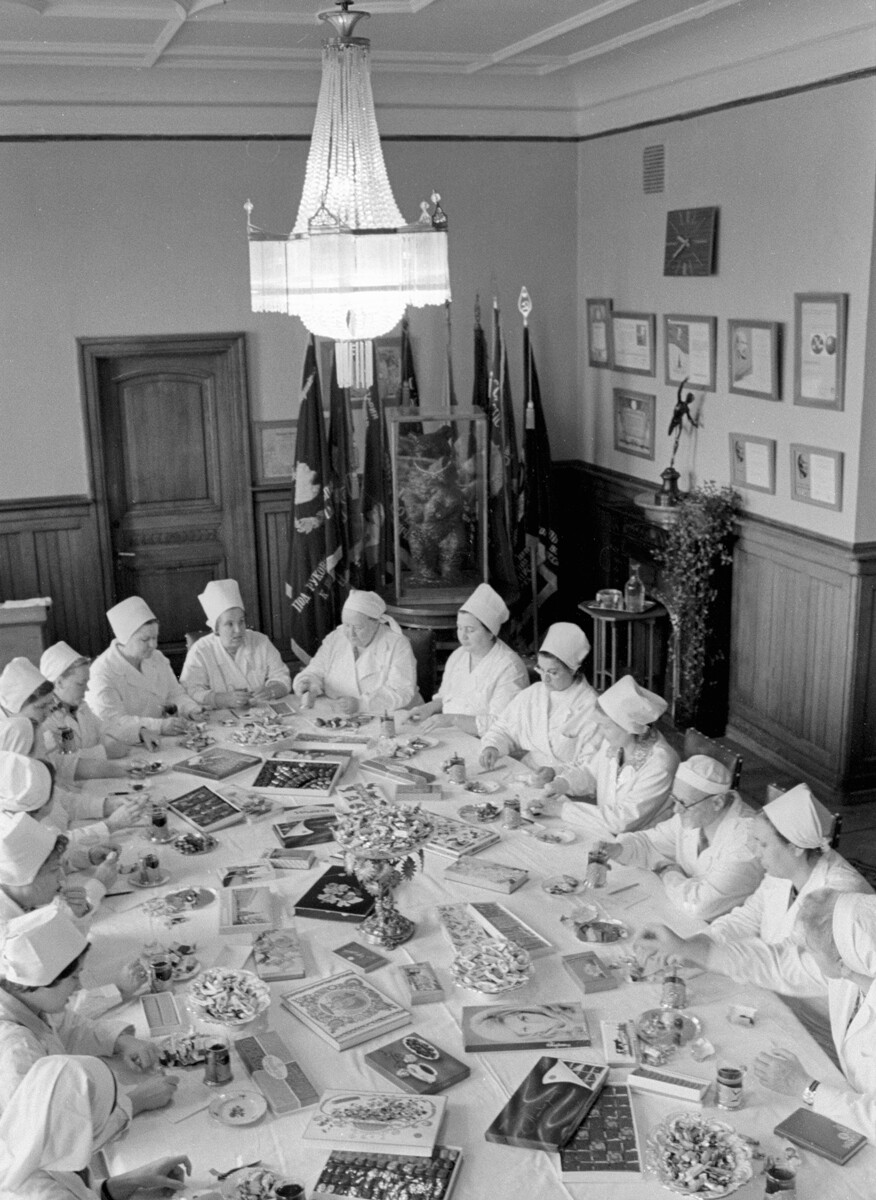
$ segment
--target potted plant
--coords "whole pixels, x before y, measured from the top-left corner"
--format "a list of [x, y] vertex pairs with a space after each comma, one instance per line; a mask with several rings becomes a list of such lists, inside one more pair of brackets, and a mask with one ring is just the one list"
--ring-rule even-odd
[[671, 648], [673, 692], [672, 717], [680, 729], [692, 725], [711, 736], [722, 734], [726, 724], [728, 688], [732, 550], [741, 497], [731, 488], [708, 481], [690, 491], [675, 508], [676, 519], [668, 528], [664, 544], [655, 556], [660, 566], [659, 589], [653, 592], [667, 608], [672, 628]]

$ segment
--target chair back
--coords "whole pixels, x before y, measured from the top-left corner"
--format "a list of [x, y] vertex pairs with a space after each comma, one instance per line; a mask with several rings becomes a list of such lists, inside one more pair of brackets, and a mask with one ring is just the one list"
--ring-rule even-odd
[[731, 773], [731, 788], [738, 790], [741, 775], [742, 763], [742, 756], [737, 752], [691, 727], [685, 731], [683, 749], [683, 758], [687, 759], [694, 755], [706, 755], [723, 764]]
[[429, 701], [437, 690], [436, 631], [427, 628], [409, 627], [404, 632], [412, 647], [416, 661], [418, 690], [424, 701]]

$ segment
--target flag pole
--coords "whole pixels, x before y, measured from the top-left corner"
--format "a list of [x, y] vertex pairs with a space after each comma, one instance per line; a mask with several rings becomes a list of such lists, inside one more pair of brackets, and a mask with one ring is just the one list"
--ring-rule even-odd
[[[535, 430], [535, 411], [532, 397], [531, 376], [531, 349], [529, 339], [528, 319], [533, 307], [530, 295], [525, 285], [521, 290], [518, 302], [518, 310], [523, 318], [524, 338], [524, 430]], [[537, 653], [539, 641], [538, 588], [537, 561], [537, 537], [532, 537], [527, 530], [527, 537], [529, 553], [532, 608], [533, 652]]]

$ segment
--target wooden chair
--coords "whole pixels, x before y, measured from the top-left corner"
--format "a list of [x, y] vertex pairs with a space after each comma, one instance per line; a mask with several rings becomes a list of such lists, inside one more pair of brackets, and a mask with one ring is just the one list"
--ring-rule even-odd
[[404, 630], [413, 650], [417, 667], [417, 679], [418, 689], [424, 701], [430, 701], [438, 687], [436, 652], [436, 638], [435, 631], [429, 628], [409, 627]]
[[741, 775], [742, 763], [742, 755], [693, 728], [689, 728], [685, 731], [683, 747], [683, 758], [687, 759], [694, 755], [706, 755], [721, 763], [728, 768], [731, 774], [731, 787], [738, 790]]
[[[837, 849], [842, 830], [842, 814], [833, 814], [833, 819], [829, 836], [829, 845], [831, 849]], [[766, 802], [768, 803], [776, 799], [790, 788], [783, 786], [777, 783], [768, 783], [766, 787]]]

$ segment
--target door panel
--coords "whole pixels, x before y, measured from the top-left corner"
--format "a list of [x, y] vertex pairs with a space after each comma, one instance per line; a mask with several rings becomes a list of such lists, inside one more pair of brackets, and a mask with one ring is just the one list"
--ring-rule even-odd
[[96, 491], [105, 499], [105, 543], [112, 574], [110, 603], [139, 593], [160, 618], [160, 648], [177, 659], [185, 647], [184, 633], [205, 627], [197, 596], [211, 578], [237, 577], [251, 620], [258, 620], [250, 485], [248, 403], [242, 337], [210, 338], [191, 337], [83, 344], [87, 399], [93, 387], [88, 409]]

